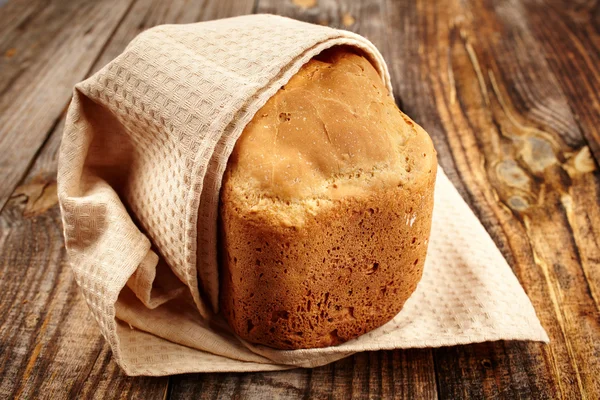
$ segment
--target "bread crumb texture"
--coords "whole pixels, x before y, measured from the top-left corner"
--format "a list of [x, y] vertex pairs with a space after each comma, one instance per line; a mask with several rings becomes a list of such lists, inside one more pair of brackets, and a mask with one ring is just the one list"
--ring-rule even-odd
[[232, 329], [241, 337], [249, 341], [283, 349], [322, 347], [342, 343], [380, 326], [395, 316], [413, 291], [421, 277], [430, 229], [436, 168], [436, 154], [428, 134], [398, 109], [374, 68], [366, 58], [344, 47], [335, 47], [312, 59], [259, 110], [236, 144], [224, 176], [220, 202], [221, 308]]

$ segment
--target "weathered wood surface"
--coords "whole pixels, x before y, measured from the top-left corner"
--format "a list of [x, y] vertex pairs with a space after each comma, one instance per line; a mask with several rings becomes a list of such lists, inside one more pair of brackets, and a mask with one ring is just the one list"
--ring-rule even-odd
[[[0, 398], [330, 398], [600, 398], [600, 174], [597, 167], [600, 154], [600, 3], [596, 1], [538, 0], [445, 0], [440, 2], [379, 0], [247, 0], [164, 1], [152, 0], [51, 2], [10, 0], [0, 8], [0, 304]], [[161, 23], [183, 23], [251, 13], [268, 12], [356, 31], [370, 38], [381, 50], [389, 64], [398, 104], [433, 136], [442, 166], [503, 252], [532, 301], [552, 341], [550, 345], [518, 342], [497, 342], [447, 348], [362, 353], [316, 369], [250, 374], [194, 374], [160, 378], [128, 378], [119, 370], [84, 303], [66, 264], [55, 185], [56, 161], [62, 125], [72, 86], [114, 58], [139, 31]]]

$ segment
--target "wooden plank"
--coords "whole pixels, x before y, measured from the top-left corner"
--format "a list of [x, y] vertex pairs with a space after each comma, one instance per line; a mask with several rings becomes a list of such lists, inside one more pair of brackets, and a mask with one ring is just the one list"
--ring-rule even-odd
[[437, 397], [434, 373], [429, 364], [430, 350], [425, 349], [370, 352], [360, 353], [332, 364], [312, 369], [298, 369], [286, 371], [246, 374], [192, 374], [173, 377], [170, 399], [265, 398], [295, 399], [299, 398], [318, 399], [371, 399], [375, 398], [398, 399], [428, 399]]
[[[68, 100], [57, 98], [52, 101], [61, 106], [53, 119], [62, 121], [54, 127], [34, 163], [28, 171], [24, 183], [16, 189], [0, 215], [0, 370], [7, 371], [0, 380], [0, 398], [30, 398], [39, 392], [52, 398], [106, 398], [127, 397], [151, 399], [166, 397], [168, 388], [168, 378], [127, 377], [112, 359], [112, 355], [76, 286], [66, 260], [56, 195], [56, 167], [64, 117], [61, 113]], [[131, 8], [105, 46], [101, 55], [89, 55], [95, 62], [77, 79], [96, 71], [120, 53], [130, 40], [141, 31], [161, 23], [186, 23], [249, 12], [252, 6], [250, 2], [233, 2], [213, 1], [208, 4], [189, 4], [184, 0], [165, 3], [158, 0], [139, 0]], [[50, 49], [57, 45], [49, 43]], [[50, 84], [49, 91], [56, 87]], [[225, 5], [217, 8], [217, 3]]]
[[[600, 161], [600, 74], [598, 67], [600, 63], [600, 34], [598, 30], [598, 7], [590, 3], [577, 6], [572, 2], [560, 1], [534, 1], [526, 0], [525, 7], [532, 31], [538, 42], [549, 67], [555, 74], [557, 83], [565, 95], [576, 124], [586, 139], [590, 150], [583, 148], [572, 157], [567, 172], [572, 183], [567, 194], [560, 197], [565, 216], [573, 232], [573, 242], [570, 246], [577, 249], [579, 259], [587, 285], [579, 289], [588, 292], [593, 299], [597, 310], [600, 309], [600, 215], [599, 207], [600, 187], [597, 172]], [[587, 386], [594, 387], [594, 394], [598, 393], [600, 383], [597, 378], [598, 368], [597, 362], [592, 362], [592, 368], [589, 367], [588, 354], [575, 351], [575, 357], [580, 368], [580, 375]], [[591, 314], [583, 309], [577, 309], [581, 320], [598, 319], [598, 314]], [[575, 332], [576, 337], [583, 342], [586, 338], [579, 338], [579, 332]], [[595, 206], [588, 206], [595, 201]], [[593, 360], [598, 361], [597, 355]]]
[[[571, 274], [562, 268], [556, 271], [561, 283], [558, 293], [568, 307], [565, 314], [568, 323], [565, 334], [573, 338], [572, 356], [577, 366], [577, 377], [583, 394], [589, 398], [598, 398], [600, 394], [598, 336], [593, 337], [586, 332], [598, 326], [600, 303], [600, 198], [600, 180], [597, 172], [600, 161], [600, 72], [598, 68], [600, 64], [600, 34], [598, 30], [598, 5], [581, 3], [578, 8], [572, 2], [558, 1], [529, 1], [524, 1], [530, 25], [550, 68], [555, 73], [557, 84], [565, 95], [576, 124], [586, 139], [589, 149], [584, 147], [576, 152], [567, 169], [569, 182], [568, 193], [561, 193], [560, 204], [564, 211], [561, 217], [572, 232], [572, 240], [566, 243], [566, 247], [574, 250], [577, 262], [581, 264], [581, 276], [571, 280]], [[587, 301], [583, 305], [581, 293], [586, 293], [593, 301], [596, 309], [591, 311]], [[582, 329], [572, 322], [573, 318], [588, 329]], [[559, 250], [552, 246], [554, 253]]]
[[[590, 377], [598, 374], [597, 357], [600, 330], [594, 283], [589, 280], [582, 265], [579, 231], [596, 234], [587, 222], [597, 218], [599, 200], [597, 191], [598, 181], [587, 161], [582, 168], [573, 167], [578, 155], [582, 160], [588, 150], [586, 141], [578, 129], [564, 96], [530, 32], [519, 2], [467, 2], [449, 1], [442, 7], [425, 1], [400, 3], [387, 1], [391, 30], [393, 75], [404, 107], [433, 137], [441, 163], [509, 261], [533, 303], [552, 340], [550, 347], [532, 343], [524, 353], [521, 343], [498, 343], [437, 350], [434, 357], [441, 397], [454, 398], [474, 396], [499, 397], [515, 391], [536, 398], [564, 398], [598, 397], [597, 388]], [[474, 365], [474, 353], [486, 360], [506, 360], [492, 364], [492, 369], [484, 372]], [[590, 245], [586, 252], [594, 252], [596, 247]], [[572, 223], [576, 218], [582, 226]]]
[[[69, 2], [57, 0], [45, 3], [34, 9], [24, 0], [10, 7], [11, 14], [1, 14], [0, 26], [7, 26], [13, 30], [1, 32], [3, 55], [0, 59], [0, 174], [3, 178], [3, 183], [0, 187], [0, 210], [21, 179], [68, 101], [74, 84], [85, 76], [96, 57], [131, 4], [132, 0], [124, 1], [113, 0], [100, 2], [89, 1]], [[19, 13], [21, 5], [24, 18], [17, 26], [10, 23], [2, 24]]]
[[514, 399], [518, 398], [527, 399], [552, 399], [557, 398], [556, 392], [547, 389], [552, 387], [553, 383], [546, 364], [537, 361], [544, 358], [543, 347], [538, 344], [523, 342], [488, 342], [479, 344], [441, 348], [434, 351], [437, 377], [440, 391], [439, 395], [440, 399], [492, 399], [497, 398]]
[[544, 53], [549, 65], [567, 98], [577, 125], [588, 141], [591, 151], [598, 163], [600, 159], [600, 129], [598, 128], [600, 120], [600, 72], [598, 68], [600, 64], [600, 34], [598, 30], [598, 4], [594, 2], [574, 2], [567, 0], [523, 0], [524, 6], [532, 31]]
[[44, 0], [13, 0], [9, 2], [0, 2], [0, 6], [2, 7], [2, 12], [0, 15], [0, 49], [5, 50], [1, 53], [4, 57], [11, 58], [17, 53], [16, 48], [10, 46], [9, 33], [14, 31], [16, 28], [25, 26], [28, 20], [32, 18], [32, 15], [39, 12], [42, 8], [44, 4]]

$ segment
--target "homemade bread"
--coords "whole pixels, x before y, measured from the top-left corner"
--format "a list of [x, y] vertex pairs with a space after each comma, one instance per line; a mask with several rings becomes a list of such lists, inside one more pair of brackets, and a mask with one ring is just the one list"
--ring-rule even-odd
[[320, 347], [335, 345], [356, 337], [384, 324], [399, 312], [421, 278], [430, 230], [436, 169], [436, 153], [427, 133], [399, 110], [373, 67], [367, 59], [347, 48], [337, 47], [324, 52], [310, 61], [258, 111], [237, 142], [224, 176], [220, 204], [220, 233], [221, 273], [220, 306], [233, 331], [247, 341], [284, 349]]

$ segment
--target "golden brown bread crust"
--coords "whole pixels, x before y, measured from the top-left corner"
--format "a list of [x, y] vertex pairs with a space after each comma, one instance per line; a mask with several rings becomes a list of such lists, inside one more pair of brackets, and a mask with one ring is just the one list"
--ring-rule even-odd
[[224, 314], [235, 333], [248, 341], [285, 349], [321, 347], [342, 343], [380, 326], [395, 316], [412, 293], [421, 277], [430, 229], [436, 166], [435, 151], [427, 134], [397, 109], [374, 69], [366, 59], [343, 48], [335, 48], [310, 61], [257, 114], [242, 134], [228, 163], [221, 192], [220, 214], [221, 288], [220, 303]]

